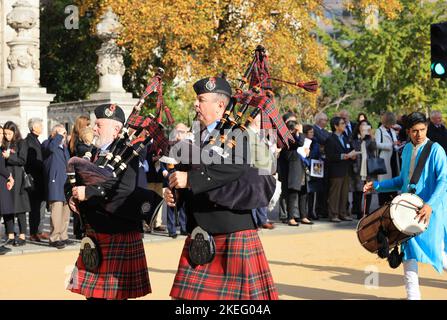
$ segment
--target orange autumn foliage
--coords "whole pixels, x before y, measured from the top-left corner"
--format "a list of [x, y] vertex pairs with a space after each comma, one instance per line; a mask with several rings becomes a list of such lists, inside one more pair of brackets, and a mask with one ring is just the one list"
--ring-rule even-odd
[[[224, 71], [234, 87], [250, 61], [254, 50], [259, 43], [267, 49], [271, 66], [270, 72], [272, 76], [292, 81], [306, 81], [315, 79], [327, 69], [327, 50], [315, 39], [316, 18], [323, 18], [323, 0], [315, 0], [186, 0], [78, 0], [82, 14], [89, 10], [93, 10], [97, 20], [109, 5], [120, 18], [123, 29], [119, 43], [129, 51], [132, 60], [129, 72], [149, 63], [153, 68], [147, 72], [150, 77], [159, 65], [165, 69], [165, 79], [184, 88], [184, 99], [192, 97], [191, 87], [193, 82], [202, 77], [217, 74]], [[391, 18], [399, 9], [398, 0], [352, 0], [347, 2], [348, 8], [363, 8], [370, 4], [375, 4]], [[316, 106], [316, 97], [296, 87], [273, 83], [277, 94], [298, 94], [302, 105], [315, 110]]]

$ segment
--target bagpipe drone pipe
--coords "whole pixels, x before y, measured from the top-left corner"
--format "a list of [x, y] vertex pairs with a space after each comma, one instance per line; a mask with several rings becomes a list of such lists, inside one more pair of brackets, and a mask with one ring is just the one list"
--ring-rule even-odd
[[[245, 150], [245, 146], [239, 145], [246, 143], [247, 130], [257, 116], [261, 113], [262, 121], [261, 129], [275, 129], [277, 134], [276, 143], [281, 147], [288, 147], [290, 141], [294, 140], [274, 105], [274, 101], [268, 69], [268, 60], [264, 47], [258, 46], [255, 51], [253, 59], [246, 70], [240, 82], [235, 95], [231, 99], [215, 129], [211, 134], [207, 144], [201, 148], [188, 141], [180, 141], [178, 145], [187, 144], [190, 149], [189, 155], [208, 153], [213, 154], [210, 158], [218, 156], [224, 159], [231, 160], [223, 163], [234, 163], [234, 157], [237, 156], [236, 147], [240, 146], [239, 150]], [[209, 199], [219, 205], [236, 210], [246, 210], [267, 206], [274, 194], [276, 186], [276, 182], [272, 174], [261, 173], [258, 168], [248, 165], [241, 177], [220, 187], [207, 192]], [[167, 159], [159, 159], [168, 163], [172, 166], [183, 166], [187, 163], [192, 163], [190, 158], [179, 156], [178, 151], [183, 148], [177, 146]], [[309, 92], [315, 92], [318, 84], [313, 81], [308, 83], [300, 82], [298, 86]], [[243, 86], [249, 82], [249, 90], [243, 92]], [[194, 170], [195, 165], [191, 165], [188, 170]], [[249, 109], [252, 109], [247, 117], [246, 115]]]

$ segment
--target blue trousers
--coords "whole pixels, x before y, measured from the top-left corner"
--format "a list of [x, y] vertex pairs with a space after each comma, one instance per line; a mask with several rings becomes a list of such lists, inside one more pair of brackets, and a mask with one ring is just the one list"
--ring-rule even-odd
[[[174, 208], [168, 206], [167, 209], [167, 227], [169, 235], [176, 234], [177, 232]], [[178, 207], [179, 222], [180, 226], [180, 230], [182, 233], [186, 233], [186, 215], [184, 207], [183, 206], [179, 208]]]
[[261, 226], [266, 223], [268, 222], [267, 209], [267, 207], [262, 207], [260, 208], [252, 209], [252, 214], [255, 222], [257, 226]]

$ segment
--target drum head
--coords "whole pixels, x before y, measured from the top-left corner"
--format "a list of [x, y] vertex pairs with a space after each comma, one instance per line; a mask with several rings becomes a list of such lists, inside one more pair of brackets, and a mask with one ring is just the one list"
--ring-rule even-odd
[[401, 232], [405, 234], [410, 236], [414, 236], [426, 230], [427, 226], [424, 222], [418, 222], [418, 219], [416, 219], [417, 212], [424, 204], [423, 200], [416, 195], [408, 193], [404, 193], [394, 198], [390, 206], [390, 215], [394, 225]]

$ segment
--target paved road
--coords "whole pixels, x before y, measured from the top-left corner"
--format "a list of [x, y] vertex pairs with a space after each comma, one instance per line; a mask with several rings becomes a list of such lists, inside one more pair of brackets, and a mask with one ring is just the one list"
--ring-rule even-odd
[[[263, 230], [259, 233], [280, 298], [285, 300], [312, 299], [405, 299], [402, 268], [390, 269], [386, 261], [378, 258], [361, 247], [351, 224], [347, 223], [333, 224], [323, 223], [313, 226], [288, 227], [280, 226], [274, 230]], [[0, 299], [85, 299], [84, 297], [67, 291], [66, 287], [79, 252], [74, 246], [62, 250], [53, 249], [38, 253], [7, 255], [0, 257]], [[184, 242], [183, 236], [176, 239], [159, 236], [150, 236], [145, 239], [158, 239], [153, 241], [148, 241], [144, 244], [152, 289], [152, 293], [141, 298], [145, 300], [170, 299], [169, 294], [177, 269], [179, 258]], [[420, 265], [419, 270], [422, 295], [424, 299], [447, 299], [447, 282], [444, 275], [437, 274], [430, 265]]]

